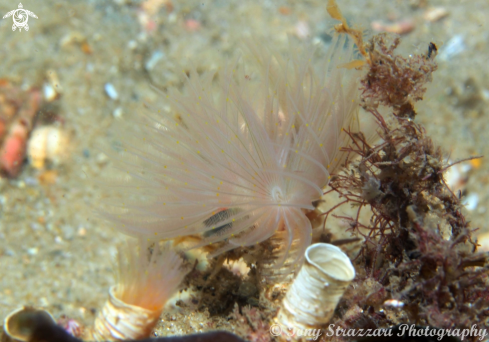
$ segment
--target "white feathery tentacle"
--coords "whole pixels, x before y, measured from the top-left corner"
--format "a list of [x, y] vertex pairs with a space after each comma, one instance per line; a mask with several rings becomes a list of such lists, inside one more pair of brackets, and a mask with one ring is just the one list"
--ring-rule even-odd
[[[353, 43], [344, 36], [335, 36], [327, 56], [317, 69], [313, 63], [314, 49], [309, 45], [300, 53], [292, 43], [287, 56], [283, 56], [254, 41], [249, 41], [243, 51], [250, 56], [255, 70], [250, 74], [239, 59], [217, 72], [200, 75], [193, 69], [186, 78], [185, 94], [171, 88], [165, 97], [173, 110], [148, 114], [135, 136], [125, 142], [117, 158], [117, 167], [124, 171], [129, 182], [119, 187], [121, 196], [112, 198], [110, 209], [102, 214], [118, 224], [118, 228], [127, 234], [156, 239], [171, 239], [188, 235], [199, 236], [201, 241], [192, 247], [196, 247], [223, 242], [215, 252], [219, 253], [241, 246], [251, 246], [276, 235], [285, 242], [280, 254], [281, 263], [291, 264], [288, 257], [292, 247], [295, 262], [311, 242], [311, 225], [304, 212], [313, 208], [312, 202], [320, 198], [331, 177], [342, 166], [347, 154], [341, 149], [348, 146], [349, 138], [343, 130], [358, 127], [358, 100], [357, 87], [358, 71], [342, 69], [336, 66], [353, 59]], [[220, 80], [217, 90], [214, 83], [216, 78]]]

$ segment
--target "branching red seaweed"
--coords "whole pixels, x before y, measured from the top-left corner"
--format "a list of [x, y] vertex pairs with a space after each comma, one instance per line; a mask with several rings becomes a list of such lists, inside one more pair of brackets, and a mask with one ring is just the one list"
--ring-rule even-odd
[[[474, 324], [479, 328], [486, 327], [489, 317], [489, 299], [487, 255], [476, 251], [477, 244], [471, 236], [472, 230], [461, 209], [460, 199], [447, 187], [442, 174], [448, 168], [440, 148], [435, 146], [422, 126], [413, 121], [415, 115], [414, 102], [421, 100], [437, 66], [435, 62], [436, 45], [430, 44], [427, 54], [406, 58], [396, 55], [394, 51], [399, 43], [399, 38], [390, 39], [386, 34], [374, 36], [365, 48], [369, 70], [361, 81], [362, 107], [375, 117], [382, 142], [371, 146], [361, 133], [348, 132], [353, 144], [343, 150], [350, 153], [348, 170], [333, 177], [330, 184], [332, 189], [340, 195], [341, 201], [323, 216], [334, 215], [335, 208], [348, 203], [359, 208], [356, 217], [334, 216], [349, 222], [349, 232], [365, 240], [355, 261], [358, 274], [353, 287], [340, 304], [336, 324], [348, 327], [385, 327], [403, 323], [434, 326], [440, 328], [467, 328]], [[372, 215], [369, 222], [360, 222], [360, 210], [371, 207]], [[381, 114], [380, 106], [386, 106], [393, 115], [388, 118]]]

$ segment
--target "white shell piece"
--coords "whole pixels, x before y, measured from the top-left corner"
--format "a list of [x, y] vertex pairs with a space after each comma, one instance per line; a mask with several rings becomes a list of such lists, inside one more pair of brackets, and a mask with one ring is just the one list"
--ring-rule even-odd
[[479, 199], [479, 198], [478, 194], [474, 193], [471, 193], [466, 197], [462, 199], [462, 204], [465, 205], [465, 208], [470, 211], [472, 211], [476, 209], [478, 205]]
[[58, 94], [53, 86], [50, 86], [52, 85], [48, 83], [44, 83], [43, 86], [43, 94], [44, 98], [47, 102], [51, 102], [55, 100], [57, 98]]
[[151, 56], [146, 62], [145, 64], [145, 68], [147, 71], [151, 71], [157, 64], [160, 60], [164, 58], [165, 54], [163, 52], [159, 51], [155, 51]]
[[405, 305], [404, 302], [394, 299], [391, 299], [387, 300], [382, 304], [386, 307], [401, 308]]
[[46, 161], [50, 161], [56, 165], [61, 163], [67, 157], [69, 141], [68, 135], [60, 128], [53, 126], [42, 126], [34, 129], [28, 142], [27, 153], [30, 163], [35, 169], [43, 169]]
[[453, 37], [442, 47], [438, 57], [440, 59], [443, 61], [447, 61], [460, 54], [466, 50], [466, 46], [464, 42], [464, 36], [460, 34]]
[[[472, 168], [471, 164], [465, 163], [461, 163], [453, 165], [444, 172], [444, 177], [445, 181], [448, 186], [454, 193], [458, 195], [459, 191], [463, 192], [466, 186], [469, 174], [468, 173]], [[447, 164], [452, 164], [452, 160], [448, 160]]]
[[112, 99], [113, 100], [117, 100], [118, 98], [118, 93], [115, 88], [111, 83], [106, 83], [104, 86], [105, 91], [108, 97]]
[[112, 286], [109, 291], [109, 298], [102, 309], [98, 314], [95, 320], [94, 325], [90, 330], [87, 337], [83, 340], [100, 341], [108, 341], [135, 340], [148, 337], [158, 320], [162, 311], [160, 310], [153, 311], [136, 306], [127, 304], [115, 297], [116, 290], [116, 286]]
[[298, 275], [289, 289], [283, 301], [281, 308], [277, 317], [278, 323], [291, 329], [307, 329], [317, 327], [328, 323], [332, 316], [337, 305], [345, 290], [348, 286], [355, 276], [355, 270], [348, 256], [339, 248], [333, 245], [324, 243], [318, 243], [308, 247], [305, 253], [305, 261]]
[[50, 85], [56, 93], [56, 95], [58, 95], [62, 93], [63, 91], [57, 74], [55, 70], [49, 69], [48, 71], [47, 69], [46, 75]]

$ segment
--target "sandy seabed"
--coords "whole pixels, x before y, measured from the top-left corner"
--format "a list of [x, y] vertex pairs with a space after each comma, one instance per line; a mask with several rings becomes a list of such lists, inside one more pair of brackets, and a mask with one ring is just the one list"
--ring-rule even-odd
[[[37, 121], [50, 121], [54, 116], [70, 136], [70, 155], [55, 169], [57, 176], [56, 182], [47, 184], [39, 180], [41, 172], [26, 164], [17, 179], [0, 179], [0, 317], [24, 304], [46, 307], [56, 317], [65, 314], [86, 324], [91, 323], [97, 310], [107, 298], [107, 290], [114, 281], [113, 268], [117, 244], [122, 237], [106, 223], [96, 219], [93, 211], [104, 196], [104, 190], [96, 182], [111, 173], [110, 162], [101, 151], [122, 139], [117, 128], [138, 119], [145, 103], [157, 103], [159, 95], [151, 86], [162, 88], [181, 84], [180, 67], [190, 62], [201, 70], [214, 69], [236, 54], [244, 34], [262, 35], [280, 50], [287, 49], [287, 34], [308, 36], [322, 44], [328, 44], [326, 36], [335, 22], [328, 16], [323, 0], [303, 1], [174, 1], [173, 5], [148, 7], [144, 13], [139, 1], [41, 1], [25, 0], [22, 5], [39, 17], [29, 19], [30, 31], [12, 32], [12, 18], [0, 20], [0, 77], [25, 89], [42, 86], [47, 80], [47, 70], [53, 70], [59, 78], [60, 99], [43, 105]], [[371, 22], [413, 20], [414, 29], [403, 36], [399, 51], [405, 55], [425, 52], [429, 42], [435, 42], [446, 55], [439, 62], [439, 68], [424, 102], [418, 105], [418, 120], [453, 161], [475, 155], [489, 156], [487, 107], [489, 103], [488, 32], [489, 5], [486, 0], [404, 1], [370, 1], [344, 0], [337, 3], [349, 21], [370, 30]], [[478, 195], [478, 205], [466, 214], [474, 227], [480, 227], [479, 236], [489, 231], [487, 205], [489, 194], [488, 158], [483, 158], [480, 164], [474, 164], [468, 174], [467, 195]], [[442, 7], [448, 11], [447, 17], [434, 22], [427, 21], [423, 16], [428, 7]], [[17, 7], [16, 2], [1, 0], [0, 5], [2, 15]], [[110, 98], [104, 88], [109, 82], [117, 92], [117, 98]], [[458, 50], [450, 46], [458, 36]], [[151, 22], [145, 24], [143, 15]]]

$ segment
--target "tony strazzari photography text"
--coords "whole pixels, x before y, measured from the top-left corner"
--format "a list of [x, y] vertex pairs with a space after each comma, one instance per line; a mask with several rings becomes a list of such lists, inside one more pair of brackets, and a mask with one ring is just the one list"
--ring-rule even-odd
[[478, 337], [481, 342], [488, 334], [485, 329], [478, 329], [474, 323], [471, 328], [461, 329], [438, 329], [430, 327], [421, 327], [413, 325], [402, 324], [395, 328], [387, 329], [343, 329], [332, 324], [328, 326], [325, 335], [329, 337], [337, 336], [350, 337], [361, 337], [402, 336], [406, 335], [412, 337], [420, 337], [425, 336], [436, 337], [440, 341], [444, 336], [452, 337], [450, 336], [459, 337], [462, 341], [467, 337]]

